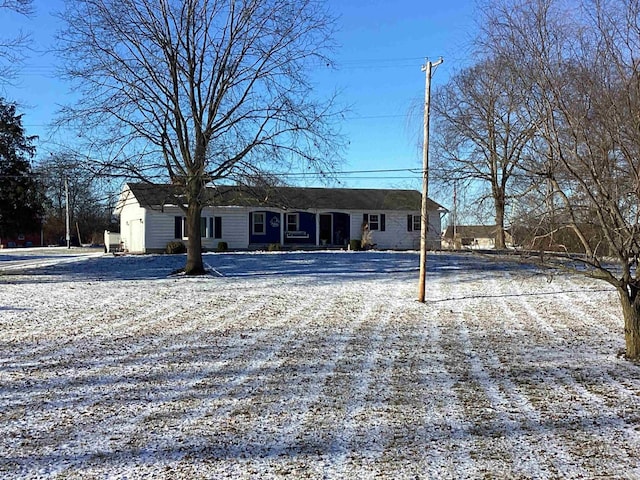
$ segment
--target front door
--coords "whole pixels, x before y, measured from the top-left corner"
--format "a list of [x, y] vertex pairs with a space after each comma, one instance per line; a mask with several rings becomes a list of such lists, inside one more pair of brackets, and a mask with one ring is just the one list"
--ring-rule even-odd
[[344, 247], [348, 245], [350, 237], [350, 218], [348, 214], [336, 212], [332, 214], [333, 220], [333, 239], [332, 241], [333, 245]]
[[333, 236], [332, 221], [332, 214], [319, 214], [319, 235], [321, 245], [331, 245]]

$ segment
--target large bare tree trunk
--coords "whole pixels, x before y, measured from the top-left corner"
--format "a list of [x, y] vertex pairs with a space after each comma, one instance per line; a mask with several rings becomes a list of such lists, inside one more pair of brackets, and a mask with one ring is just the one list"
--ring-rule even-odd
[[505, 202], [501, 199], [496, 198], [495, 201], [496, 217], [495, 215], [496, 221], [495, 248], [498, 250], [503, 250], [506, 248], [504, 228], [505, 206]]
[[640, 360], [640, 297], [637, 291], [634, 287], [625, 287], [618, 287], [618, 291], [620, 298], [623, 312], [624, 322], [624, 327], [626, 350], [626, 357], [633, 360]]
[[185, 274], [190, 275], [200, 275], [206, 273], [204, 269], [202, 256], [201, 227], [200, 219], [202, 210], [202, 207], [198, 201], [193, 199], [189, 201], [187, 212], [187, 226], [188, 236], [187, 259], [185, 270]]

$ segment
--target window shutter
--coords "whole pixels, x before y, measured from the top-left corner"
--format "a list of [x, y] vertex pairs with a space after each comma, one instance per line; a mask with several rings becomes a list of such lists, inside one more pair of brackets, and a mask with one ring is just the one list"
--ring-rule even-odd
[[174, 220], [175, 221], [174, 226], [174, 238], [179, 239], [183, 238], [182, 233], [182, 216], [176, 216]]
[[380, 231], [385, 231], [385, 214], [381, 214], [380, 217]]
[[214, 219], [215, 218], [211, 217], [209, 219], [209, 237], [212, 238], [216, 238], [215, 236], [214, 223]]
[[408, 216], [407, 214], [407, 231], [409, 231], [409, 232], [413, 231], [413, 215], [409, 214]]
[[218, 239], [222, 238], [222, 217], [216, 216], [214, 219], [215, 225], [213, 230], [214, 234], [214, 238]]
[[368, 224], [369, 220], [369, 216], [366, 212], [364, 215], [363, 213], [363, 224]]

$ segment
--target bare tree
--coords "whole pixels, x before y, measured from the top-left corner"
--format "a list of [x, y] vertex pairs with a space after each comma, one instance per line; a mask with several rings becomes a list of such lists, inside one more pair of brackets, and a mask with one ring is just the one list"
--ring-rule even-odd
[[528, 83], [535, 108], [544, 120], [538, 133], [541, 147], [536, 163], [532, 158], [531, 171], [547, 185], [553, 201], [547, 203], [546, 215], [560, 215], [582, 247], [581, 255], [566, 254], [565, 258], [545, 257], [544, 264], [572, 270], [609, 283], [618, 291], [623, 315], [627, 358], [640, 359], [640, 226], [640, 156], [640, 65], [637, 54], [640, 46], [639, 5], [635, 0], [571, 2], [570, 7], [559, 0], [536, 0], [494, 3], [487, 18], [490, 43], [510, 56], [514, 64], [520, 65], [520, 79]]
[[433, 102], [436, 121], [438, 156], [434, 163], [437, 177], [441, 182], [466, 184], [479, 183], [483, 185], [478, 191], [487, 190], [495, 211], [496, 234], [495, 243], [497, 249], [505, 249], [505, 210], [509, 197], [516, 192], [510, 190], [522, 158], [536, 132], [538, 121], [526, 104], [527, 100], [517, 76], [512, 74], [512, 65], [499, 56], [484, 59], [478, 64], [463, 70], [452, 77], [448, 83], [437, 91]]
[[[66, 211], [68, 206], [73, 238], [80, 230], [81, 236], [77, 241], [82, 242], [98, 243], [99, 238], [104, 238], [104, 230], [111, 227], [110, 223], [114, 205], [110, 205], [109, 201], [114, 197], [114, 193], [102, 178], [97, 177], [89, 169], [85, 159], [76, 155], [72, 152], [59, 151], [41, 159], [35, 169], [47, 199], [47, 205], [45, 216], [44, 235], [47, 243], [57, 243], [64, 239], [66, 227]], [[66, 201], [68, 191], [69, 205]]]
[[182, 194], [175, 200], [186, 212], [189, 235], [186, 274], [204, 273], [200, 235], [200, 213], [207, 200], [205, 185], [223, 179], [255, 178], [297, 164], [324, 171], [334, 169], [339, 136], [334, 131], [332, 120], [336, 112], [333, 99], [316, 100], [310, 76], [310, 69], [332, 65], [327, 56], [332, 46], [333, 20], [323, 3], [316, 0], [68, 0], [66, 10], [62, 15], [67, 27], [60, 35], [60, 51], [66, 59], [66, 73], [79, 85], [80, 101], [63, 112], [63, 120], [78, 125], [82, 136], [92, 141], [91, 148], [101, 153], [100, 170], [149, 182], [170, 181]]
[[[23, 32], [19, 32], [15, 37], [4, 37], [0, 38], [0, 84], [5, 84], [11, 81], [15, 78], [17, 67], [21, 64], [24, 59], [24, 50], [28, 46], [30, 38], [29, 35]], [[26, 16], [33, 15], [33, 0], [0, 0], [0, 11], [11, 12]]]

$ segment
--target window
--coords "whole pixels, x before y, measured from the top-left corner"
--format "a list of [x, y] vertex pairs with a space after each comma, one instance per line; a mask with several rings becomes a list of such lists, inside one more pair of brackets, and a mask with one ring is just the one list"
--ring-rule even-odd
[[[216, 217], [201, 217], [200, 221], [201, 237], [204, 238], [213, 238], [218, 239], [222, 238], [222, 217]], [[175, 232], [176, 238], [187, 238], [182, 236], [183, 232], [186, 231], [186, 217], [176, 217]]]
[[188, 238], [187, 230], [186, 217], [180, 216], [176, 216], [174, 219], [174, 238], [179, 239], [184, 239]]
[[419, 215], [408, 215], [407, 218], [407, 231], [418, 231], [418, 233], [421, 229], [421, 216]]
[[421, 216], [419, 215], [414, 215], [413, 218], [413, 229], [416, 231], [420, 231], [421, 229]]
[[385, 226], [386, 220], [385, 214], [366, 214], [366, 212], [363, 216], [363, 224], [367, 224], [370, 231], [385, 231], [386, 225]]
[[209, 218], [209, 237], [217, 239], [222, 239], [222, 217], [217, 216], [215, 217]]
[[[213, 238], [222, 238], [222, 217], [210, 217], [206, 218], [203, 218], [204, 222], [202, 224], [202, 237]], [[205, 224], [208, 228], [205, 236], [204, 229]]]
[[369, 229], [373, 231], [375, 230], [379, 230], [379, 215], [375, 214], [370, 214], [369, 217]]
[[265, 223], [265, 212], [254, 212], [252, 216], [252, 228], [253, 234], [266, 234]]
[[299, 229], [299, 215], [296, 213], [287, 213], [286, 216], [287, 227], [286, 231], [292, 232], [293, 231], [298, 231]]

